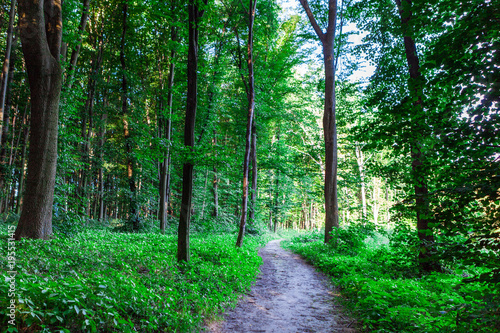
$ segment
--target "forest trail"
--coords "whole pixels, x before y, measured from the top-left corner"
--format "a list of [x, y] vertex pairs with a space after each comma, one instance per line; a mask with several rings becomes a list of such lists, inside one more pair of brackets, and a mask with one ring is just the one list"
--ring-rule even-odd
[[224, 321], [213, 323], [208, 327], [210, 333], [245, 333], [249, 332], [290, 333], [316, 332], [320, 333], [341, 332], [357, 332], [354, 328], [354, 321], [343, 314], [341, 307], [336, 299], [336, 293], [329, 283], [328, 278], [321, 273], [317, 272], [299, 256], [278, 246], [281, 240], [273, 240], [260, 250], [259, 254], [263, 259], [263, 263], [260, 268], [261, 272], [258, 277], [250, 292], [242, 297], [235, 308], [226, 312], [224, 316]]

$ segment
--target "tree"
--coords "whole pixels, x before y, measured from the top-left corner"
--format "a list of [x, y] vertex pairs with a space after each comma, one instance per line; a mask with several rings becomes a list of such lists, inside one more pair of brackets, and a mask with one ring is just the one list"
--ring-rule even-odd
[[[252, 135], [255, 107], [255, 92], [253, 60], [253, 27], [255, 18], [256, 0], [250, 0], [248, 14], [248, 32], [247, 53], [248, 85], [246, 85], [247, 92], [248, 108], [247, 125], [245, 141], [245, 152], [243, 164], [243, 177], [242, 208], [239, 230], [236, 246], [241, 247], [245, 231], [247, 216], [248, 205], [249, 171], [250, 157], [252, 146], [254, 151], [256, 148], [252, 143]], [[253, 174], [256, 175], [256, 171], [255, 169]]]
[[[186, 114], [184, 132], [184, 145], [191, 151], [193, 150], [195, 141], [194, 137], [196, 113], [197, 109], [197, 99], [198, 89], [197, 85], [198, 75], [198, 41], [200, 20], [205, 10], [200, 10], [196, 0], [190, 0], [188, 6], [188, 11], [189, 19], [188, 21], [189, 39], [187, 69], [188, 82]], [[193, 161], [186, 161], [183, 166], [182, 198], [179, 224], [178, 229], [177, 261], [184, 261], [188, 262], [190, 258], [189, 249], [189, 232], [191, 216], [191, 204], [193, 189]]]
[[19, 0], [20, 33], [28, 77], [31, 95], [31, 115], [28, 163], [26, 189], [21, 216], [15, 234], [16, 239], [26, 238], [47, 239], [52, 233], [52, 210], [56, 170], [59, 102], [62, 82], [62, 71], [59, 60], [62, 30], [61, 0], [56, 0]]
[[325, 145], [325, 180], [324, 187], [325, 209], [326, 213], [325, 218], [325, 243], [330, 242], [332, 229], [339, 226], [337, 187], [337, 165], [338, 161], [337, 152], [337, 136], [335, 106], [335, 56], [334, 45], [336, 28], [337, 8], [337, 0], [329, 0], [328, 5], [328, 18], [326, 32], [323, 32], [319, 26], [310, 8], [307, 0], [299, 0], [306, 13], [313, 28], [322, 44], [323, 50], [324, 69], [325, 77], [325, 97], [323, 121], [323, 125]]
[[7, 36], [5, 56], [4, 63], [2, 67], [2, 72], [0, 78], [0, 147], [2, 147], [2, 139], [4, 128], [3, 120], [5, 119], [4, 113], [8, 112], [8, 110], [5, 110], [5, 102], [7, 93], [7, 89], [9, 80], [9, 72], [12, 46], [13, 32], [15, 12], [16, 0], [12, 0], [11, 5], [9, 17], [9, 23], [7, 31]]

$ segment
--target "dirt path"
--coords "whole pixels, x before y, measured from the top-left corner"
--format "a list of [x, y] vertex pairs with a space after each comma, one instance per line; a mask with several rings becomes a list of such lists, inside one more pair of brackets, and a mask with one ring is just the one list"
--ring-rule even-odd
[[283, 249], [279, 245], [280, 240], [274, 240], [258, 252], [264, 260], [257, 281], [248, 294], [241, 298], [235, 309], [227, 311], [224, 317], [224, 321], [210, 325], [209, 331], [213, 333], [262, 332], [284, 333], [313, 332], [323, 333], [336, 332], [356, 332], [353, 328], [353, 321], [342, 314], [340, 307], [335, 299], [335, 290], [331, 288], [327, 278], [322, 274], [317, 272], [299, 256]]

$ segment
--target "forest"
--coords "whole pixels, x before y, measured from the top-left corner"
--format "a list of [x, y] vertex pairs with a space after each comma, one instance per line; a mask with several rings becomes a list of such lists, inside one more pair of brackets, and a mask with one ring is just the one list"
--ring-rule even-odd
[[249, 293], [266, 261], [261, 252], [270, 241], [281, 240], [281, 247], [298, 255], [327, 276], [339, 294], [339, 301], [350, 317], [343, 332], [495, 332], [500, 332], [500, 5], [497, 0], [363, 0], [145, 0], [0, 0], [0, 225], [1, 229], [0, 328], [2, 332], [185, 332], [206, 331]]

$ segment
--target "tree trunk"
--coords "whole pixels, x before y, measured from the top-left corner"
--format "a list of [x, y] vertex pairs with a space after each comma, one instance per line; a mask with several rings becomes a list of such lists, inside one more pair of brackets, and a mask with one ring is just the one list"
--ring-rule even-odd
[[217, 169], [215, 166], [213, 170], [214, 171], [213, 188], [214, 202], [214, 206], [212, 216], [214, 217], [218, 217], [219, 215], [219, 210], [218, 205], [219, 207], [218, 192], [218, 182]]
[[310, 8], [307, 0], [300, 0], [314, 30], [322, 43], [323, 49], [325, 80], [325, 100], [323, 122], [323, 126], [325, 142], [325, 185], [324, 189], [325, 205], [325, 243], [330, 242], [332, 229], [339, 226], [337, 184], [337, 165], [338, 161], [336, 120], [335, 109], [335, 61], [334, 46], [337, 11], [337, 0], [329, 0], [328, 19], [327, 33], [323, 33], [317, 22]]
[[252, 177], [251, 196], [250, 203], [251, 201], [250, 216], [250, 223], [253, 223], [255, 219], [257, 188], [258, 173], [257, 164], [257, 159], [256, 144], [257, 140], [256, 129], [256, 123], [254, 118], [252, 125], [252, 144], [251, 148], [252, 170]]
[[[31, 119], [26, 188], [21, 216], [15, 234], [15, 239], [27, 238], [48, 239], [52, 232], [52, 211], [56, 169], [59, 101], [62, 81], [62, 71], [59, 60], [62, 31], [61, 0], [21, 0], [19, 4], [20, 32], [31, 93]], [[41, 22], [47, 23], [44, 27]]]
[[133, 139], [132, 141], [129, 125], [128, 96], [128, 82], [126, 72], [127, 69], [125, 55], [125, 45], [128, 26], [127, 22], [128, 10], [128, 3], [126, 0], [122, 5], [123, 14], [122, 31], [122, 35], [120, 49], [120, 58], [122, 73], [122, 110], [125, 147], [127, 170], [127, 177], [129, 186], [128, 215], [128, 223], [130, 223], [133, 230], [139, 230], [139, 212], [137, 202], [137, 189], [135, 177], [135, 169], [133, 153]]
[[366, 194], [365, 183], [364, 162], [365, 164], [363, 152], [361, 148], [357, 143], [356, 145], [355, 150], [357, 165], [358, 163], [358, 168], [360, 176], [361, 184], [361, 196], [362, 214], [362, 218], [365, 219], [367, 218], [367, 213]]
[[18, 191], [17, 195], [17, 199], [16, 214], [20, 214], [22, 205], [22, 197], [24, 189], [25, 171], [27, 145], [28, 141], [28, 128], [26, 127], [23, 131], [23, 137], [24, 137], [22, 154], [21, 157], [21, 161], [20, 174]]
[[208, 169], [206, 170], [204, 186], [203, 191], [203, 197], [201, 210], [200, 215], [200, 220], [203, 220], [204, 216], [204, 212], [206, 203], [206, 196], [208, 181]]
[[[100, 163], [99, 170], [99, 177], [98, 204], [99, 208], [98, 219], [100, 221], [104, 221], [105, 208], [104, 195], [105, 191], [104, 170], [103, 166], [104, 162], [104, 153], [103, 149], [105, 140], [106, 130], [106, 123], [107, 115], [105, 112], [101, 117], [101, 129], [99, 132], [99, 159]], [[107, 98], [105, 95], [104, 100], [104, 105], [106, 108], [107, 102]]]
[[[218, 217], [219, 215], [219, 210], [218, 185], [219, 179], [218, 181], [217, 168], [218, 167], [214, 166], [213, 169], [214, 174], [213, 183], [214, 206], [212, 214], [213, 217]], [[215, 158], [217, 158], [217, 132], [214, 132], [214, 138], [213, 142], [215, 154]]]
[[245, 231], [247, 218], [248, 198], [248, 183], [249, 165], [252, 136], [252, 125], [254, 116], [255, 104], [254, 74], [253, 65], [253, 27], [255, 16], [256, 0], [249, 0], [249, 9], [248, 13], [249, 21], [248, 25], [249, 29], [247, 51], [248, 79], [248, 92], [247, 90], [248, 108], [247, 124], [246, 137], [245, 152], [243, 166], [243, 183], [242, 206], [241, 219], [240, 221], [239, 232], [236, 244], [237, 247], [241, 247]]
[[[171, 51], [168, 85], [167, 106], [169, 111], [169, 115], [166, 124], [165, 132], [167, 143], [167, 150], [165, 158], [161, 164], [160, 179], [160, 205], [159, 209], [160, 223], [160, 229], [162, 234], [164, 234], [167, 222], [167, 210], [169, 201], [170, 183], [170, 171], [171, 157], [170, 153], [171, 129], [171, 123], [173, 99], [173, 90], [175, 70], [175, 66], [174, 59], [176, 54], [175, 49]], [[171, 28], [171, 40], [176, 40], [176, 33], [175, 28]]]
[[[189, 19], [189, 31], [188, 64], [187, 72], [188, 82], [186, 116], [184, 134], [184, 145], [192, 150], [194, 146], [194, 135], [197, 106], [197, 82], [198, 60], [198, 48], [199, 20], [204, 13], [198, 9], [198, 6], [194, 0], [190, 0], [188, 5]], [[189, 233], [191, 214], [191, 206], [193, 186], [193, 164], [189, 161], [184, 163], [183, 168], [183, 182], [180, 217], [178, 229], [178, 237], [177, 260], [188, 262], [190, 259], [189, 246]]]
[[[419, 253], [419, 265], [421, 270], [427, 272], [436, 271], [440, 270], [439, 264], [431, 258], [430, 249], [434, 242], [434, 238], [426, 217], [429, 213], [429, 209], [427, 201], [428, 191], [427, 183], [425, 179], [424, 160], [420, 147], [420, 139], [411, 139], [410, 146], [412, 162], [412, 176], [414, 185], [415, 197], [415, 207], [417, 219], [417, 229], [420, 242]], [[411, 0], [404, 0], [405, 7], [400, 0], [395, 0], [398, 7], [404, 34], [404, 41], [405, 51], [410, 77], [410, 94], [415, 111], [411, 113], [424, 113], [422, 96], [424, 80], [420, 70], [419, 61], [415, 42], [410, 34], [413, 14], [411, 10]], [[412, 122], [412, 135], [419, 136], [421, 131], [419, 128], [419, 120]]]
[[[5, 108], [8, 83], [9, 83], [9, 74], [11, 54], [12, 47], [13, 31], [15, 11], [16, 0], [12, 0], [11, 3], [9, 18], [9, 23], [7, 31], [6, 45], [5, 58], [0, 79], [0, 120], [4, 120], [4, 113], [6, 114], [9, 112]], [[0, 123], [0, 147], [2, 147], [3, 125], [3, 123]]]

